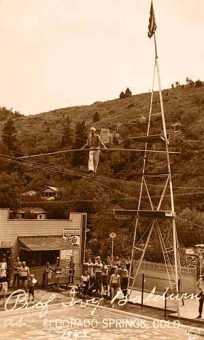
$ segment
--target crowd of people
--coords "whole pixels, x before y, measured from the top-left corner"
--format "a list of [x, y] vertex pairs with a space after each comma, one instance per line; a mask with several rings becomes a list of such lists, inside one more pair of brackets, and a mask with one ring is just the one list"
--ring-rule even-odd
[[83, 265], [83, 272], [78, 289], [83, 297], [96, 295], [106, 297], [112, 299], [117, 293], [120, 288], [123, 293], [124, 297], [126, 297], [128, 293], [128, 279], [130, 267], [130, 258], [124, 259], [120, 259], [118, 256], [114, 259], [107, 257], [106, 261], [102, 261], [101, 257], [99, 256], [94, 259], [94, 261], [90, 258]]
[[[124, 258], [120, 258], [117, 256], [113, 259], [108, 256], [105, 261], [99, 256], [95, 257], [93, 261], [91, 257], [85, 262], [83, 264], [83, 272], [80, 278], [80, 282], [75, 276], [75, 261], [73, 256], [71, 256], [67, 264], [67, 289], [77, 285], [78, 294], [85, 298], [94, 296], [106, 298], [112, 300], [119, 290], [122, 292], [124, 297], [128, 297], [128, 281], [131, 268], [131, 262], [130, 257]], [[32, 299], [34, 301], [35, 284], [37, 283], [35, 276], [30, 270], [25, 261], [21, 261], [18, 256], [14, 262], [13, 271], [13, 280], [9, 280], [9, 263], [7, 263], [6, 255], [3, 255], [0, 262], [0, 298], [3, 293], [4, 299], [8, 291], [8, 285], [14, 289], [23, 289], [28, 295], [28, 300]], [[53, 273], [57, 274], [59, 264], [53, 267], [47, 262], [44, 270], [42, 283], [45, 289], [46, 289], [53, 285]], [[203, 285], [204, 279], [204, 275], [201, 275], [197, 283], [197, 286], [199, 290], [199, 314], [197, 318], [201, 318], [202, 316], [204, 301], [204, 290]]]
[[[120, 288], [124, 296], [127, 296], [128, 292], [128, 280], [130, 265], [130, 258], [124, 259], [117, 257], [113, 259], [107, 257], [106, 261], [102, 261], [101, 256], [96, 256], [93, 262], [90, 257], [87, 261], [83, 263], [83, 273], [80, 278], [80, 281], [78, 285], [78, 290], [83, 297], [96, 295], [100, 296], [113, 297]], [[18, 256], [14, 262], [13, 269], [13, 280], [9, 280], [7, 259], [4, 255], [0, 263], [0, 291], [6, 296], [9, 287], [16, 289], [22, 289], [29, 294], [29, 299], [34, 300], [34, 288], [37, 281], [34, 274], [30, 272], [30, 270], [25, 261], [21, 261]], [[45, 289], [52, 287], [53, 281], [53, 273], [57, 273], [57, 268], [52, 267], [49, 262], [47, 262], [43, 273], [42, 284]], [[72, 255], [68, 262], [67, 281], [67, 289], [76, 284], [75, 269], [75, 261]]]
[[[30, 270], [25, 261], [20, 261], [20, 257], [17, 257], [15, 263], [14, 261], [13, 278], [12, 287], [15, 289], [20, 289], [18, 288], [25, 290], [26, 294], [28, 291], [28, 298], [34, 300], [34, 288], [35, 284], [37, 281], [34, 274], [29, 272], [31, 271]], [[0, 285], [1, 291], [5, 297], [8, 291], [9, 282], [8, 271], [8, 264], [6, 260], [6, 256], [3, 255], [2, 259], [0, 263]]]

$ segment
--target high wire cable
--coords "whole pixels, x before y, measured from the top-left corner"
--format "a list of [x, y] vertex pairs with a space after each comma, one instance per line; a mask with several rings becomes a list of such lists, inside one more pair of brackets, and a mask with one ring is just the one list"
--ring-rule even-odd
[[[21, 165], [25, 165], [32, 166], [33, 169], [45, 169], [49, 172], [64, 174], [64, 173], [72, 175], [79, 177], [86, 178], [87, 180], [91, 180], [106, 188], [112, 189], [111, 190], [126, 196], [130, 198], [131, 199], [136, 200], [136, 198], [130, 195], [119, 190], [103, 184], [98, 181], [103, 180], [108, 180], [112, 181], [112, 179], [91, 177], [81, 173], [59, 166], [54, 166], [50, 164], [38, 163], [32, 161], [26, 160], [28, 161], [22, 160], [17, 160], [14, 157], [5, 155], [0, 155], [0, 157], [6, 158], [8, 160], [16, 164]], [[175, 194], [175, 196], [198, 195], [203, 194], [204, 194], [204, 192], [195, 192], [191, 193], [185, 193]], [[150, 197], [155, 198], [157, 198], [161, 196], [155, 195]], [[120, 180], [121, 181], [128, 184], [129, 183], [128, 181]], [[148, 196], [144, 196], [143, 198], [148, 198]], [[137, 189], [136, 192], [140, 192]], [[166, 198], [169, 195], [165, 195]], [[145, 202], [142, 203], [146, 204]]]
[[90, 181], [94, 181], [95, 182], [101, 186], [113, 191], [119, 194], [123, 195], [132, 199], [136, 199], [134, 197], [117, 189], [111, 187], [107, 185], [101, 183], [97, 181], [95, 177], [93, 177], [86, 175], [70, 170], [60, 167], [58, 170], [54, 165], [54, 167], [49, 165], [41, 164], [35, 162], [35, 163], [31, 161], [17, 160], [16, 158], [7, 156], [0, 154], [0, 157], [5, 159], [6, 160], [16, 164], [34, 166], [34, 168], [41, 169], [56, 173], [68, 174], [73, 175], [84, 178]]
[[[45, 169], [48, 171], [55, 172], [60, 173], [65, 173], [61, 171], [60, 172], [55, 170], [57, 169], [52, 169], [48, 168], [41, 164], [35, 163], [31, 161], [20, 161], [20, 162], [11, 156], [3, 155], [5, 154], [0, 154], [0, 158], [2, 158], [8, 161], [14, 162], [16, 164], [33, 166], [39, 169]], [[108, 186], [103, 185], [99, 182], [97, 182], [93, 176], [91, 179], [91, 177], [80, 174], [79, 174], [75, 172], [74, 174], [77, 176], [79, 176], [85, 178], [89, 180], [93, 180], [94, 179], [98, 184], [107, 188], [110, 190], [115, 191], [120, 194], [128, 197], [137, 201], [134, 197], [130, 195], [113, 188]], [[204, 228], [204, 225], [201, 225], [193, 222], [187, 219], [179, 218], [181, 217], [176, 216], [176, 219], [182, 221], [187, 222], [198, 227], [203, 228]], [[67, 169], [66, 168], [66, 173], [70, 174], [71, 171]], [[143, 202], [142, 203], [149, 206], [149, 203]]]
[[187, 219], [184, 219], [176, 216], [176, 219], [184, 222], [187, 222], [198, 227], [203, 228], [204, 228], [204, 225], [201, 225], [193, 222]]
[[[57, 173], [64, 174], [64, 173], [73, 175], [79, 177], [86, 178], [87, 180], [91, 180], [106, 188], [126, 196], [132, 200], [136, 200], [137, 199], [129, 194], [123, 192], [118, 189], [113, 188], [107, 185], [105, 185], [97, 181], [100, 180], [105, 180], [102, 178], [97, 179], [96, 177], [91, 177], [84, 174], [72, 171], [65, 168], [58, 167], [50, 165], [35, 163], [30, 161], [26, 161], [20, 162], [13, 159], [11, 161], [19, 165], [28, 165], [35, 169], [46, 169], [47, 171]], [[191, 193], [179, 193], [181, 194], [176, 193], [175, 196], [185, 196], [189, 195], [191, 196], [204, 194], [204, 192], [195, 192]], [[154, 195], [150, 197], [153, 198], [157, 198], [161, 196], [157, 195]], [[143, 198], [148, 198], [148, 196], [143, 196]], [[169, 197], [169, 195], [165, 195], [165, 197]], [[143, 203], [147, 205], [147, 204], [148, 203], [144, 202]], [[137, 189], [135, 192], [139, 192]]]
[[[39, 157], [48, 156], [66, 153], [73, 152], [89, 151], [91, 150], [86, 148], [84, 149], [70, 149], [57, 151], [53, 152], [37, 154], [21, 156], [15, 158], [19, 159], [34, 158]], [[90, 149], [93, 150], [97, 150], [109, 152], [110, 151], [124, 151], [139, 152], [158, 153], [166, 154], [167, 152], [165, 150], [151, 150], [137, 149], [119, 148], [121, 149], [115, 148], [109, 148], [105, 149], [101, 148], [102, 149], [95, 148], [97, 149]], [[172, 151], [170, 151], [167, 153], [171, 154], [180, 154], [180, 152]]]
[[[128, 185], [134, 184], [138, 184], [139, 187], [140, 183], [140, 182], [128, 180], [124, 180], [120, 179], [103, 177], [101, 176], [97, 176], [98, 180], [110, 181], [115, 182], [120, 182], [125, 184], [126, 183]], [[181, 186], [174, 186], [174, 189], [192, 189], [196, 190], [201, 189], [201, 190], [203, 189], [204, 191], [204, 187], [197, 187]], [[160, 187], [163, 188], [163, 185], [157, 184], [152, 184], [148, 183], [148, 186], [156, 187]]]

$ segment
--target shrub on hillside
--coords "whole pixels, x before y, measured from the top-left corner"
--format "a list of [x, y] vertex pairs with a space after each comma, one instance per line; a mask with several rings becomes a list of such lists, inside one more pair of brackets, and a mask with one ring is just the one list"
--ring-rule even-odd
[[177, 220], [178, 238], [180, 243], [186, 247], [191, 247], [197, 244], [204, 242], [204, 212], [201, 212], [187, 208], [186, 207], [178, 216]]
[[60, 144], [61, 148], [70, 147], [72, 145], [73, 141], [73, 132], [71, 128], [71, 120], [69, 116], [68, 116], [63, 120], [62, 125], [62, 135]]
[[187, 125], [185, 129], [185, 133], [186, 137], [193, 139], [195, 139], [199, 140], [204, 134], [204, 125], [202, 124], [197, 124], [194, 126]]
[[201, 95], [196, 94], [192, 96], [192, 103], [195, 105], [199, 105], [204, 104], [204, 94], [199, 94]]
[[195, 87], [201, 87], [202, 85], [202, 81], [198, 80], [195, 82]]
[[198, 117], [198, 112], [197, 110], [193, 110], [191, 111], [187, 111], [181, 115], [181, 122], [184, 127], [185, 128], [189, 126], [189, 125], [192, 126], [192, 123], [195, 122], [195, 121]]
[[131, 108], [135, 106], [135, 105], [136, 104], [132, 103], [128, 105], [127, 108]]
[[93, 116], [93, 122], [97, 122], [100, 121], [100, 116], [98, 112], [99, 111], [96, 111]]
[[16, 151], [17, 149], [17, 133], [13, 119], [8, 119], [4, 125], [2, 133], [2, 139], [4, 143], [8, 149], [8, 150], [12, 151]]
[[121, 99], [125, 98], [125, 93], [122, 91], [119, 96], [120, 100]]
[[128, 87], [125, 92], [125, 97], [128, 97], [132, 96], [132, 93]]
[[125, 92], [122, 91], [119, 96], [120, 99], [126, 98], [132, 96], [132, 93], [128, 87], [125, 91]]
[[114, 114], [116, 111], [112, 109], [112, 110], [109, 111], [109, 114]]

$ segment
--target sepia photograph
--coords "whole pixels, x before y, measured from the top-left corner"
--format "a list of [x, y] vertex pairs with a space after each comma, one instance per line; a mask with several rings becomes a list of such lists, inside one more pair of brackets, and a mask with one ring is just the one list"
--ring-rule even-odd
[[0, 73], [1, 77], [0, 98], [0, 340], [51, 340], [76, 339], [99, 340], [204, 340], [204, 47], [202, 35], [204, 31], [204, 0], [0, 0]]

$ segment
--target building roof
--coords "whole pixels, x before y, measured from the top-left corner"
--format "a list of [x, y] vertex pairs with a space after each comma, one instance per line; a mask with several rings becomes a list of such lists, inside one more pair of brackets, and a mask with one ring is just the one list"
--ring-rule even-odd
[[30, 190], [21, 194], [24, 196], [34, 196], [38, 193], [37, 192], [33, 190]]
[[17, 213], [28, 213], [39, 214], [41, 213], [46, 214], [47, 212], [43, 209], [39, 207], [33, 207], [35, 208], [29, 207], [24, 207], [26, 208], [21, 208], [17, 210]]
[[48, 186], [44, 188], [41, 190], [41, 192], [47, 190], [45, 189], [50, 189], [51, 191], [58, 192], [59, 191], [57, 187], [52, 186]]
[[64, 240], [62, 236], [56, 235], [58, 236], [36, 236], [22, 237], [18, 237], [18, 240], [20, 244], [20, 248], [29, 251], [42, 251], [61, 250], [72, 249], [73, 246], [72, 246], [70, 242]]

